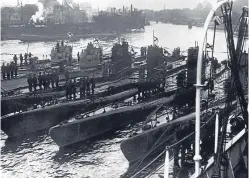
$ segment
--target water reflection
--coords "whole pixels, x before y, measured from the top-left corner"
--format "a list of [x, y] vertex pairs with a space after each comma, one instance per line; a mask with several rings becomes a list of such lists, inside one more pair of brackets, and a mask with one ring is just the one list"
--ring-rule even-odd
[[[30, 133], [26, 135], [13, 138], [9, 138], [9, 137], [6, 139], [5, 144], [1, 149], [1, 152], [3, 155], [8, 153], [11, 152], [18, 152], [24, 149], [29, 149], [34, 147], [39, 144], [44, 143], [45, 139], [46, 140], [48, 132], [46, 131], [38, 131], [40, 132]], [[50, 142], [46, 143], [49, 144], [49, 143]]]

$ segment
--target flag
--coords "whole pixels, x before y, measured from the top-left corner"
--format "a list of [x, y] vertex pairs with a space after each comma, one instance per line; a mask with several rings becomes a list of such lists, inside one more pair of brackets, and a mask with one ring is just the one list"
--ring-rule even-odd
[[97, 43], [99, 42], [98, 39], [94, 38], [94, 42], [98, 42]]
[[70, 37], [74, 36], [73, 35], [73, 33], [69, 32], [66, 34]]
[[157, 42], [159, 41], [157, 37], [154, 36], [154, 42], [158, 41]]
[[220, 17], [219, 16], [215, 16], [214, 19], [215, 24], [218, 25], [222, 24], [222, 21]]
[[213, 45], [211, 45], [207, 43], [206, 48], [209, 48], [213, 50]]

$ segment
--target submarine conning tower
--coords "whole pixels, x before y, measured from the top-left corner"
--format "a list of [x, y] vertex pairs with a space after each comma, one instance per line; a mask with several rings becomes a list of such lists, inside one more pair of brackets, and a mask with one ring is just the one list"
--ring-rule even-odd
[[[188, 86], [192, 87], [195, 83], [196, 85], [197, 69], [197, 63], [199, 47], [197, 45], [196, 47], [192, 47], [188, 49], [187, 67], [187, 82]], [[205, 67], [204, 58], [203, 60], [202, 77], [202, 82], [204, 82], [205, 78]]]
[[128, 50], [129, 46], [128, 42], [122, 42], [122, 45], [118, 44], [115, 44], [112, 49], [112, 53], [111, 60], [113, 65], [113, 71], [112, 69], [113, 74], [117, 74], [125, 70], [126, 69], [130, 69], [132, 64], [132, 60]]
[[160, 77], [155, 77], [161, 74], [161, 72], [160, 68], [163, 68], [165, 64], [165, 56], [163, 54], [163, 48], [157, 47], [159, 46], [153, 45], [155, 46], [148, 46], [147, 57], [147, 78], [150, 80], [160, 79]]

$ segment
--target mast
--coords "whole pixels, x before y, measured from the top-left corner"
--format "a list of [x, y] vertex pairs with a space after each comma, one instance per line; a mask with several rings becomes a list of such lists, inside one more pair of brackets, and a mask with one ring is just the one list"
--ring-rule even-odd
[[200, 174], [200, 160], [202, 159], [200, 153], [200, 111], [201, 105], [200, 100], [201, 102], [201, 91], [203, 86], [201, 82], [202, 82], [202, 67], [203, 63], [202, 59], [203, 55], [203, 51], [206, 45], [205, 42], [206, 37], [208, 29], [208, 27], [214, 16], [214, 12], [224, 4], [229, 2], [229, 0], [224, 0], [219, 2], [218, 2], [209, 13], [206, 19], [204, 26], [204, 30], [201, 38], [199, 51], [198, 52], [197, 68], [196, 88], [196, 111], [195, 130], [195, 153], [194, 157], [195, 165], [195, 177], [198, 177]]
[[154, 40], [154, 29], [153, 31], [153, 47], [155, 43]]
[[[21, 22], [23, 25], [23, 5], [21, 0]], [[18, 3], [19, 5], [19, 0]]]
[[[244, 8], [243, 7], [243, 12], [241, 17], [240, 26], [239, 36], [236, 51], [235, 48], [233, 33], [233, 30], [231, 21], [232, 5], [232, 3], [229, 7], [228, 4], [223, 4], [225, 5], [221, 8], [224, 18], [225, 16], [225, 29], [227, 33], [227, 41], [230, 58], [231, 66], [230, 64], [231, 72], [231, 82], [230, 91], [234, 84], [235, 85], [237, 94], [245, 123], [243, 124], [248, 124], [248, 119], [247, 102], [245, 101], [244, 94], [240, 80], [239, 71], [239, 62], [241, 57], [240, 53], [243, 48], [242, 43], [245, 34], [241, 34], [241, 32], [245, 32], [240, 28], [244, 26], [245, 15], [248, 9]], [[221, 173], [221, 162], [224, 149], [224, 147], [226, 139], [226, 133], [228, 121], [229, 114], [229, 110], [231, 105], [231, 97], [232, 93], [231, 90], [228, 94], [226, 104], [226, 113], [225, 117], [222, 121], [222, 130], [218, 145], [217, 154], [217, 156], [214, 163], [215, 168], [214, 170], [213, 177], [219, 177]], [[245, 29], [248, 28], [246, 24]]]

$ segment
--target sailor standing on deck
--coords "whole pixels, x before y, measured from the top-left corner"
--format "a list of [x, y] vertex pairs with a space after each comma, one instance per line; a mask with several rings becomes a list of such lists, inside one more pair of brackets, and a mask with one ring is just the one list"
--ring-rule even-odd
[[55, 74], [55, 81], [57, 90], [59, 87], [59, 72], [57, 70]]
[[40, 71], [38, 77], [38, 82], [40, 90], [42, 90], [42, 75]]
[[28, 78], [27, 81], [29, 88], [29, 92], [32, 92], [32, 77], [30, 73]]
[[70, 95], [69, 88], [69, 81], [66, 81], [65, 85], [66, 97], [67, 101], [69, 98], [69, 93]]
[[91, 85], [92, 95], [94, 95], [95, 83], [95, 82], [94, 78], [91, 78]]
[[26, 58], [24, 59], [25, 61], [26, 66], [28, 64], [27, 59], [28, 61], [28, 54], [26, 52], [24, 56]]
[[34, 88], [35, 93], [36, 91], [37, 83], [37, 79], [36, 74], [34, 74], [32, 80], [33, 86]]
[[86, 82], [86, 93], [88, 97], [90, 93], [90, 82], [89, 77], [87, 77]]
[[81, 78], [80, 81], [80, 98], [86, 97], [85, 96], [85, 79]]
[[6, 67], [4, 62], [1, 67], [2, 74], [3, 80], [5, 80], [6, 74]]
[[59, 42], [57, 40], [56, 49], [58, 53], [59, 51]]
[[[23, 61], [24, 60], [22, 54], [20, 54], [20, 66], [22, 66], [23, 65]], [[26, 58], [26, 55], [25, 55], [25, 58]], [[26, 54], [26, 53], [25, 53]]]
[[51, 81], [51, 85], [53, 89], [54, 88], [55, 76], [54, 70], [50, 76]]
[[72, 54], [69, 54], [69, 63], [71, 66], [72, 60]]
[[17, 59], [18, 61], [16, 54], [15, 54], [13, 58], [13, 60], [15, 64], [16, 66], [17, 64]]
[[15, 72], [14, 62], [11, 62], [10, 64], [10, 68], [11, 78], [14, 78], [14, 70]]
[[78, 51], [77, 55], [78, 63], [80, 63], [80, 53]]
[[41, 77], [42, 79], [42, 84], [45, 91], [46, 89], [46, 76], [45, 71]]
[[68, 85], [68, 90], [69, 98], [71, 101], [72, 97], [72, 82], [73, 81], [69, 80]]
[[143, 49], [143, 47], [141, 47], [140, 52], [141, 52], [141, 56], [145, 55], [144, 54]]
[[15, 79], [17, 76], [18, 69], [17, 65], [14, 65]]
[[9, 62], [6, 67], [7, 78], [9, 81], [10, 77], [10, 67]]
[[47, 73], [46, 78], [46, 87], [49, 88], [50, 88], [50, 81], [51, 83], [50, 75], [51, 77], [50, 73]]
[[32, 55], [30, 51], [29, 53], [29, 57], [33, 56]]
[[69, 79], [69, 73], [66, 69], [65, 74], [65, 78], [67, 82]]
[[73, 98], [76, 99], [76, 79], [74, 79], [72, 83], [72, 90]]

